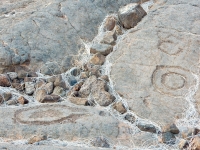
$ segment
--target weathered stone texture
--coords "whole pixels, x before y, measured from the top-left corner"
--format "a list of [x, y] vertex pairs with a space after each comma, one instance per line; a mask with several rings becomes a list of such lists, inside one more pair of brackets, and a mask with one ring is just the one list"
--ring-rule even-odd
[[[144, 19], [140, 22], [136, 28], [132, 29], [122, 37], [117, 45], [115, 50], [109, 60], [112, 64], [111, 71], [111, 80], [115, 82], [114, 87], [121, 96], [127, 100], [130, 109], [140, 117], [149, 119], [163, 126], [169, 123], [173, 123], [174, 120], [181, 117], [180, 114], [185, 111], [187, 103], [185, 99], [185, 95], [190, 87], [195, 84], [195, 80], [191, 72], [191, 67], [199, 63], [200, 49], [199, 50], [200, 42], [199, 38], [200, 32], [197, 23], [199, 19], [200, 13], [197, 1], [183, 1], [178, 4], [174, 0], [169, 0], [162, 3], [159, 0]], [[198, 97], [196, 101], [200, 101]]]
[[137, 2], [140, 0], [121, 0], [117, 1], [113, 0], [96, 1], [90, 0], [73, 1], [69, 0], [64, 1], [62, 0], [45, 0], [43, 1], [37, 0], [3, 1], [0, 2], [0, 69], [0, 73], [12, 69], [11, 65], [29, 64], [32, 70], [36, 70], [41, 68], [42, 73], [49, 74], [57, 74], [67, 70], [71, 67], [72, 56], [77, 55], [82, 45], [82, 39], [87, 40], [92, 40], [97, 33], [98, 27], [107, 14], [117, 12], [120, 6], [133, 2]]

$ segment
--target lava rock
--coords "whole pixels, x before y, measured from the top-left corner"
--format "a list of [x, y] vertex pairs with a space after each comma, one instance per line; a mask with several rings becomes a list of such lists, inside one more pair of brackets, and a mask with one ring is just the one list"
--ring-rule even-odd
[[28, 73], [28, 77], [38, 77], [37, 73], [31, 71], [29, 72]]
[[174, 144], [176, 140], [175, 136], [173, 136], [175, 135], [170, 132], [163, 132], [162, 135], [162, 142], [168, 144]]
[[50, 82], [42, 86], [41, 87], [41, 88], [46, 90], [47, 92], [47, 94], [51, 94], [53, 91], [54, 86], [52, 82]]
[[56, 86], [53, 91], [54, 96], [55, 95], [58, 95], [62, 97], [66, 95], [66, 93], [62, 87]]
[[38, 102], [42, 102], [44, 98], [47, 94], [47, 91], [44, 89], [38, 89], [35, 93], [35, 98]]
[[48, 78], [47, 77], [47, 82], [50, 82], [54, 83], [56, 79], [56, 76], [52, 76]]
[[105, 61], [105, 56], [99, 53], [95, 54], [90, 60], [90, 64], [91, 63], [95, 65], [103, 65], [103, 64]]
[[[108, 44], [111, 45], [115, 45], [116, 43], [115, 42], [117, 38], [116, 33], [115, 31], [107, 31], [109, 32], [105, 32], [102, 36], [101, 34], [101, 38], [100, 36], [101, 40], [100, 43]], [[112, 47], [112, 49], [111, 52], [113, 49]]]
[[59, 76], [56, 76], [54, 84], [55, 88], [57, 86], [64, 88], [62, 89], [68, 89], [68, 87], [67, 87], [65, 82], [62, 77], [62, 75], [57, 75]]
[[22, 96], [21, 95], [18, 99], [18, 103], [23, 104], [21, 105], [27, 104], [30, 102], [25, 98]]
[[112, 16], [110, 16], [106, 18], [104, 25], [104, 27], [103, 27], [105, 31], [112, 31], [114, 28], [116, 24], [116, 18]]
[[110, 145], [107, 139], [103, 137], [96, 137], [96, 138], [93, 142], [92, 140], [92, 145], [96, 147], [98, 147], [109, 148], [110, 146]]
[[24, 82], [34, 82], [35, 80], [35, 78], [31, 77], [24, 77]]
[[198, 134], [200, 130], [197, 128], [187, 128], [185, 129], [181, 132], [182, 138], [190, 140], [192, 137]]
[[8, 75], [0, 74], [0, 86], [7, 87], [11, 86], [11, 84], [8, 77], [6, 76]]
[[156, 133], [156, 127], [155, 126], [151, 124], [147, 124], [142, 122], [139, 122], [137, 125], [138, 128], [142, 131], [149, 132]]
[[83, 98], [85, 98], [89, 96], [90, 94], [91, 99], [95, 101], [100, 105], [103, 106], [107, 106], [111, 104], [114, 100], [115, 99], [111, 94], [107, 92], [108, 90], [106, 83], [104, 81], [97, 79], [97, 77], [93, 75], [94, 76], [89, 77], [84, 83], [79, 91], [79, 95]]
[[35, 89], [35, 83], [31, 82], [25, 82], [25, 93], [29, 95], [32, 95], [34, 93]]
[[81, 72], [80, 75], [80, 79], [85, 79], [89, 77], [89, 72]]
[[192, 140], [190, 144], [188, 145], [191, 145], [191, 150], [200, 150], [200, 137], [199, 136], [195, 136]]
[[143, 17], [147, 14], [144, 10], [139, 4], [135, 3], [131, 3], [119, 9], [118, 16], [121, 23], [124, 27], [124, 28], [128, 29], [132, 28], [137, 25], [138, 21], [139, 23]]
[[9, 100], [5, 103], [8, 105], [15, 105], [19, 102], [18, 101], [13, 99], [14, 100]]
[[165, 127], [164, 128], [164, 132], [170, 132], [174, 134], [178, 134], [179, 132], [179, 130], [175, 124], [171, 124], [173, 125], [169, 125]]
[[87, 103], [87, 98], [73, 97], [68, 97], [69, 101], [70, 101], [75, 104], [78, 105], [86, 105]]
[[47, 83], [42, 79], [40, 79], [36, 81], [35, 86], [36, 89], [40, 88], [40, 87], [45, 85]]
[[12, 87], [16, 89], [16, 90], [23, 91], [25, 88], [25, 83], [12, 83]]
[[122, 35], [123, 33], [121, 27], [118, 25], [116, 25], [114, 29], [114, 30], [117, 36], [118, 35]]
[[76, 81], [75, 77], [72, 76], [68, 78], [68, 83], [69, 81], [70, 86], [74, 86], [77, 82], [77, 79]]
[[39, 102], [44, 103], [51, 103], [58, 102], [60, 98], [60, 96], [52, 94], [50, 95], [45, 95], [44, 98]]
[[136, 118], [131, 114], [125, 114], [127, 115], [123, 118], [126, 120], [130, 122], [130, 123], [134, 123]]
[[7, 72], [8, 77], [12, 80], [16, 79], [18, 76], [16, 72]]
[[113, 106], [113, 108], [122, 114], [126, 113], [127, 111], [124, 106], [122, 102], [117, 102], [119, 103], [115, 103]]
[[101, 79], [105, 81], [109, 82], [109, 77], [107, 75], [103, 75], [99, 77]]
[[41, 69], [41, 73], [45, 75], [56, 75], [61, 73], [61, 69], [58, 65], [57, 63], [49, 62], [45, 64]]
[[32, 144], [40, 141], [48, 139], [47, 138], [47, 136], [43, 135], [36, 135], [32, 137], [31, 137], [28, 142], [28, 144]]
[[23, 79], [26, 77], [28, 77], [28, 72], [24, 70], [20, 70], [16, 73], [18, 74], [18, 78]]
[[99, 53], [105, 56], [106, 56], [112, 52], [113, 51], [113, 47], [109, 45], [106, 44], [108, 43], [104, 44], [99, 43], [96, 43], [92, 44], [92, 45], [90, 49], [90, 53], [94, 54]]
[[188, 141], [183, 139], [181, 139], [179, 143], [179, 149], [184, 150], [182, 149], [186, 149], [189, 145]]
[[3, 101], [8, 101], [12, 96], [13, 95], [9, 92], [5, 92], [4, 91], [0, 92], [0, 103], [5, 102]]
[[80, 75], [80, 69], [76, 67], [74, 67], [70, 69], [70, 74], [74, 76], [76, 76]]
[[75, 86], [74, 84], [73, 91], [79, 91], [81, 87], [84, 83], [85, 82], [81, 82], [77, 83]]
[[91, 76], [95, 75], [97, 77], [101, 76], [100, 67], [100, 65], [94, 65], [88, 64], [87, 68], [88, 66], [89, 76]]

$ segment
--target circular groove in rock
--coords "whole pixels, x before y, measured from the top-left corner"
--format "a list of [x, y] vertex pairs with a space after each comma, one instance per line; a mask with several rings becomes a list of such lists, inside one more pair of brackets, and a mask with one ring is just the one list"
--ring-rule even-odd
[[192, 76], [189, 72], [189, 71], [181, 67], [177, 66], [157, 66], [157, 67], [153, 73], [152, 78], [152, 83], [156, 90], [161, 93], [169, 95], [169, 96], [182, 97], [186, 94], [188, 89], [190, 86], [194, 81], [193, 77]]
[[[177, 90], [183, 88], [186, 83], [186, 80], [184, 76], [180, 74], [174, 72], [170, 72], [170, 73], [163, 74], [161, 78], [161, 79], [162, 84], [168, 88], [173, 90]], [[172, 80], [173, 82], [173, 83], [171, 82]]]
[[17, 110], [14, 115], [14, 119], [18, 122], [24, 124], [28, 124], [43, 125], [47, 125], [55, 123], [60, 123], [63, 121], [72, 122], [72, 123], [81, 117], [85, 115], [86, 110], [84, 109], [80, 109], [67, 106], [63, 105], [43, 105], [39, 106], [33, 107]]

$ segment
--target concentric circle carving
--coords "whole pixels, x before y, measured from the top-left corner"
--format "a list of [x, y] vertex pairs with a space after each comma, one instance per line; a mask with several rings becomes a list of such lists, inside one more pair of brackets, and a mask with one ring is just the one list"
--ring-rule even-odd
[[187, 93], [188, 89], [190, 86], [194, 81], [194, 80], [190, 72], [187, 70], [181, 67], [177, 66], [157, 66], [156, 70], [153, 72], [152, 79], [152, 83], [158, 92], [166, 94], [172, 96], [183, 96]]

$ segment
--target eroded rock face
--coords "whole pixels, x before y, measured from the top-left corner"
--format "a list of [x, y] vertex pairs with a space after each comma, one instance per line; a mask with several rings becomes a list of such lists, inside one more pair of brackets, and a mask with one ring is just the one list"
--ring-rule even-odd
[[[0, 2], [0, 29], [1, 33], [0, 38], [0, 73], [11, 69], [11, 65], [29, 64], [32, 70], [41, 69], [42, 72], [49, 75], [56, 74], [67, 70], [71, 67], [72, 56], [77, 54], [82, 45], [81, 40], [92, 40], [97, 33], [97, 28], [103, 20], [107, 14], [117, 12], [120, 6], [133, 2], [139, 2], [139, 0], [122, 0], [116, 1], [112, 0], [98, 1], [87, 0], [77, 1], [65, 0], [67, 1], [59, 0], [45, 0], [41, 2], [40, 0], [29, 0], [13, 1], [12, 0]], [[111, 21], [108, 26], [109, 31], [113, 28]], [[5, 26], [6, 23], [9, 26]]]
[[[121, 96], [127, 100], [130, 109], [142, 118], [146, 118], [163, 126], [173, 123], [174, 119], [179, 118], [181, 113], [185, 112], [185, 107], [187, 103], [185, 99], [185, 95], [190, 87], [195, 84], [195, 80], [191, 72], [191, 67], [196, 65], [199, 61], [200, 51], [199, 47], [200, 43], [199, 36], [200, 32], [197, 28], [197, 19], [200, 14], [199, 8], [191, 5], [188, 5], [186, 1], [180, 5], [171, 5], [173, 4], [178, 4], [172, 0], [161, 3], [159, 7], [155, 5], [155, 9], [149, 12], [148, 17], [144, 17], [137, 27], [133, 29], [128, 33], [123, 36], [109, 60], [112, 64], [111, 71], [111, 80], [115, 82], [114, 87]], [[192, 14], [195, 10], [196, 14]]]
[[[87, 139], [94, 139], [99, 136], [103, 136], [109, 139], [110, 143], [111, 142], [117, 143], [118, 139], [123, 140], [125, 136], [125, 138], [131, 138], [131, 134], [129, 131], [129, 127], [122, 123], [121, 123], [116, 119], [107, 113], [103, 116], [99, 115], [99, 110], [96, 110], [91, 107], [87, 107], [83, 106], [83, 107], [78, 106], [74, 107], [68, 103], [64, 104], [44, 104], [40, 106], [29, 107], [25, 108], [8, 108], [5, 110], [0, 109], [0, 116], [2, 117], [6, 115], [7, 119], [6, 120], [0, 119], [0, 128], [2, 129], [9, 128], [9, 130], [0, 130], [0, 136], [7, 137], [12, 138], [10, 139], [16, 140], [22, 136], [27, 139], [28, 139], [35, 135], [39, 135], [44, 134], [48, 137], [50, 137], [54, 139], [58, 139], [71, 141], [75, 141], [82, 138]], [[12, 119], [13, 115], [15, 117]], [[13, 124], [13, 119], [15, 120]], [[40, 130], [36, 129], [40, 128]]]

